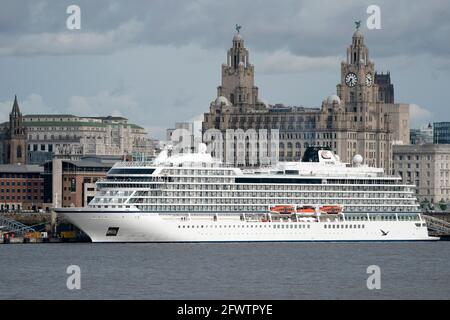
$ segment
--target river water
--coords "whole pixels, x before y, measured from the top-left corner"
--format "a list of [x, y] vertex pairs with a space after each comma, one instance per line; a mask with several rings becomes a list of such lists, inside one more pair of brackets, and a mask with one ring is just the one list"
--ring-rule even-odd
[[[450, 241], [432, 242], [368, 243], [266, 243], [150, 244], [96, 244], [88, 243], [66, 244], [26, 244], [0, 245], [0, 299], [450, 299]], [[68, 290], [67, 280], [72, 275], [65, 273], [71, 264], [80, 267], [80, 289]], [[367, 279], [372, 275], [367, 273], [367, 268], [374, 265], [380, 268], [380, 289], [368, 290]]]

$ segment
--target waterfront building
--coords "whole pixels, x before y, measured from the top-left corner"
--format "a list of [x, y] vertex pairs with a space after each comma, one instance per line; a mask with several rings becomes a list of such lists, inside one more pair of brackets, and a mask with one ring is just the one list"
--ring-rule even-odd
[[0, 141], [1, 163], [17, 163], [40, 164], [50, 160], [54, 157], [75, 160], [87, 155], [103, 155], [130, 156], [136, 159], [147, 159], [154, 156], [154, 144], [143, 127], [128, 122], [127, 118], [110, 116], [104, 117], [83, 117], [67, 114], [41, 114], [21, 115], [16, 96], [10, 116], [9, 123], [0, 124]]
[[49, 154], [47, 159], [54, 155], [58, 158], [71, 159], [75, 160], [87, 155], [129, 155], [133, 156], [148, 155], [152, 154], [151, 146], [147, 134], [143, 128], [134, 124], [128, 123], [128, 119], [121, 117], [80, 117], [72, 115], [61, 115], [63, 114], [47, 115], [25, 115], [24, 122], [27, 129], [28, 151], [31, 159], [37, 159], [37, 161], [41, 161], [42, 154]]
[[44, 208], [43, 204], [44, 200], [43, 195], [43, 178], [41, 175], [43, 171], [42, 167], [35, 165], [2, 164], [4, 165], [0, 165], [0, 212], [11, 211], [31, 210], [36, 211]]
[[410, 121], [409, 104], [399, 103], [386, 103], [385, 106], [387, 109], [389, 114], [390, 126], [392, 130], [392, 144], [410, 144]]
[[434, 204], [444, 201], [448, 203], [450, 199], [450, 145], [438, 144], [424, 144], [420, 145], [394, 145], [393, 150], [394, 173], [400, 175], [404, 183], [414, 183], [416, 186], [416, 192], [419, 201]]
[[450, 122], [435, 122], [433, 125], [433, 143], [438, 144], [450, 144]]
[[52, 203], [54, 207], [85, 207], [95, 195], [96, 190], [95, 185], [96, 181], [104, 177], [106, 173], [115, 163], [124, 159], [119, 156], [86, 156], [76, 160], [68, 160], [55, 158], [51, 161], [44, 164], [44, 170], [43, 174], [44, 180], [44, 198], [45, 202]]
[[417, 129], [410, 129], [411, 144], [432, 144], [433, 142], [433, 126], [430, 122], [427, 126], [422, 126], [421, 128]]
[[[228, 51], [227, 62], [222, 65], [222, 83], [217, 90], [217, 97], [210, 105], [209, 112], [204, 114], [203, 131], [210, 129], [218, 129], [225, 135], [226, 129], [269, 129], [279, 130], [279, 161], [299, 161], [308, 146], [326, 146], [339, 155], [344, 162], [350, 162], [355, 153], [364, 156], [364, 163], [373, 166], [382, 167], [390, 172], [392, 155], [392, 141], [400, 141], [405, 144], [409, 143], [409, 105], [393, 103], [393, 87], [390, 81], [390, 75], [378, 75], [378, 84], [374, 78], [376, 74], [374, 64], [369, 58], [369, 51], [364, 42], [364, 35], [357, 29], [353, 35], [351, 44], [347, 50], [347, 59], [341, 63], [341, 80], [337, 87], [337, 92], [324, 100], [320, 108], [312, 108], [278, 105], [267, 105], [259, 99], [259, 91], [254, 82], [254, 66], [250, 63], [249, 50], [245, 47], [242, 35], [238, 31], [234, 36], [231, 47]], [[379, 83], [383, 86], [383, 94], [380, 98]]]

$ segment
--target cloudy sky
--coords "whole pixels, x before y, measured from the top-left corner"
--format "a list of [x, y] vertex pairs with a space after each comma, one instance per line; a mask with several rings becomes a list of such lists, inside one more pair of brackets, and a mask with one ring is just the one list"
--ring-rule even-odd
[[[351, 41], [355, 20], [363, 20], [362, 29], [377, 71], [390, 71], [395, 87], [396, 102], [413, 103], [412, 124], [417, 127], [429, 121], [450, 120], [448, 92], [450, 88], [450, 2], [446, 0], [417, 1], [405, 0], [336, 1], [212, 0], [129, 0], [125, 1], [87, 0], [0, 0], [0, 121], [6, 120], [14, 95], [18, 95], [23, 113], [67, 113], [79, 115], [121, 115], [148, 129], [152, 137], [163, 138], [166, 129], [176, 122], [197, 118], [209, 109], [209, 103], [216, 97], [216, 88], [220, 82], [220, 68], [225, 59], [237, 23], [243, 26], [241, 32], [250, 51], [251, 62], [255, 65], [256, 83], [260, 89], [260, 97], [266, 102], [318, 107], [325, 97], [335, 92], [340, 76], [340, 64]], [[81, 30], [67, 30], [66, 25], [66, 7], [75, 3], [81, 7]], [[368, 30], [364, 24], [368, 16], [365, 9], [372, 4], [377, 4], [381, 9], [381, 30]]]

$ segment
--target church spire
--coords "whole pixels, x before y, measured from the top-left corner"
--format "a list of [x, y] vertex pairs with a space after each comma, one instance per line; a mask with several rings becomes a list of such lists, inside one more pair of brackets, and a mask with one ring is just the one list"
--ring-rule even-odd
[[11, 115], [16, 116], [22, 115], [21, 114], [20, 110], [17, 99], [17, 95], [15, 95], [15, 97], [11, 113]]
[[15, 97], [13, 105], [12, 110], [9, 116], [10, 120], [10, 134], [12, 137], [17, 135], [21, 135], [24, 134], [23, 121], [22, 114], [20, 110], [16, 94]]
[[9, 115], [9, 125], [7, 137], [5, 140], [5, 150], [4, 159], [5, 163], [12, 164], [22, 164], [26, 163], [27, 159], [26, 150], [26, 137], [22, 114], [20, 110], [18, 102], [17, 95], [15, 96], [11, 112]]

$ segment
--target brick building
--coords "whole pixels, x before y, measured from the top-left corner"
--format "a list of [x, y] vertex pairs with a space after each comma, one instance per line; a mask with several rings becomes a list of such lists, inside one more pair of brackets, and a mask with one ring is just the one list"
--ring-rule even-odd
[[99, 179], [103, 178], [115, 162], [123, 160], [123, 157], [115, 157], [111, 156], [105, 157], [83, 157], [79, 160], [65, 160], [56, 158], [44, 164], [44, 186], [45, 184], [44, 201], [53, 203], [53, 207], [82, 207], [86, 206], [95, 194], [95, 182]]
[[43, 204], [44, 196], [43, 198], [44, 181], [42, 176], [43, 168], [36, 165], [0, 165], [0, 212], [10, 211], [31, 210], [36, 211], [44, 208]]

